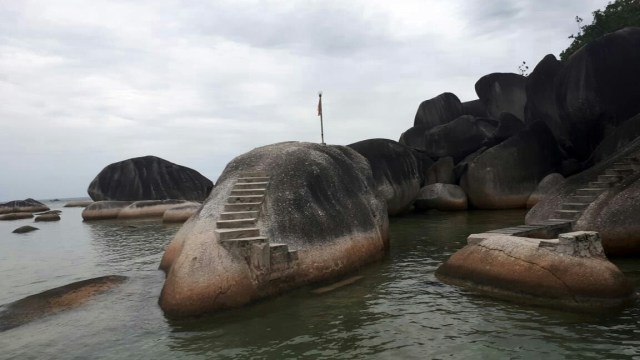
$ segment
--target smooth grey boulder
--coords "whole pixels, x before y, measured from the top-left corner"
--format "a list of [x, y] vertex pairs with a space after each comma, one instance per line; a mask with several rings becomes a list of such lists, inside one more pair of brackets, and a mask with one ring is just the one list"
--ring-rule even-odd
[[44, 222], [59, 221], [61, 218], [59, 214], [60, 213], [46, 213], [48, 214], [44, 214], [36, 216], [34, 220], [36, 222]]
[[163, 200], [171, 199], [200, 201], [204, 200], [213, 187], [213, 183], [198, 172], [192, 169], [172, 163], [166, 160], [153, 156], [146, 156], [126, 160], [108, 165], [98, 174], [90, 184], [88, 190], [89, 196], [95, 201], [102, 201], [106, 200], [117, 201]]
[[132, 203], [132, 201], [98, 201], [92, 203], [83, 210], [82, 214], [83, 220], [94, 220], [115, 219], [121, 211]]
[[[225, 168], [211, 194], [200, 209], [183, 225], [165, 250], [160, 266], [167, 275], [159, 300], [160, 306], [168, 317], [188, 316], [241, 306], [261, 298], [274, 295], [301, 285], [340, 276], [383, 257], [388, 247], [389, 235], [386, 201], [378, 195], [370, 164], [366, 158], [350, 147], [296, 142], [287, 142], [260, 147], [233, 159]], [[251, 195], [260, 199], [245, 203], [231, 192], [262, 185], [262, 195]], [[253, 218], [240, 219], [233, 229], [228, 228], [236, 215], [245, 215]], [[283, 271], [273, 269], [283, 262], [287, 263]]]
[[463, 109], [462, 104], [456, 95], [446, 92], [431, 99], [423, 101], [419, 106], [414, 121], [414, 127], [424, 127], [428, 129], [447, 123], [463, 115]]
[[556, 78], [563, 68], [563, 64], [552, 54], [548, 54], [539, 62], [527, 78], [526, 85], [526, 96], [525, 115], [524, 119], [526, 123], [532, 123], [536, 121], [541, 121], [545, 122], [552, 132], [561, 146], [570, 150], [568, 127], [566, 122], [562, 121], [559, 114], [559, 110], [556, 98]]
[[21, 213], [7, 213], [0, 215], [0, 220], [3, 221], [9, 221], [23, 219], [32, 218], [34, 217], [32, 213], [23, 212]]
[[456, 185], [450, 184], [435, 183], [426, 186], [422, 188], [415, 202], [415, 206], [417, 210], [422, 210], [433, 209], [445, 211], [467, 210], [468, 206], [467, 197], [463, 189]]
[[428, 129], [427, 127], [421, 126], [414, 126], [402, 133], [398, 142], [402, 144], [415, 149], [424, 150], [425, 148], [425, 135]]
[[491, 144], [497, 123], [491, 119], [476, 118], [470, 115], [463, 115], [446, 124], [432, 128], [425, 136], [426, 148], [425, 153], [433, 158], [438, 158], [450, 156], [457, 162], [482, 147]]
[[30, 198], [23, 200], [15, 200], [0, 204], [0, 215], [4, 214], [15, 213], [31, 213], [45, 211], [49, 210], [49, 207], [42, 203], [38, 201]]
[[538, 185], [534, 191], [529, 197], [527, 201], [526, 207], [531, 208], [549, 194], [552, 193], [553, 189], [562, 185], [565, 181], [565, 177], [558, 173], [551, 173], [543, 178]]
[[386, 202], [388, 214], [392, 216], [408, 211], [413, 203], [424, 181], [424, 170], [414, 151], [406, 146], [389, 139], [370, 139], [347, 145], [366, 158], [370, 164], [377, 191]]
[[524, 208], [530, 195], [535, 189], [540, 181], [549, 173], [556, 172], [561, 162], [561, 155], [553, 135], [544, 122], [537, 122], [516, 135], [485, 151], [469, 163], [466, 173], [462, 176], [460, 184], [467, 194], [471, 206], [482, 209], [497, 209]]
[[72, 201], [65, 203], [64, 207], [86, 207], [90, 205], [90, 204], [94, 202], [92, 200], [84, 201], [80, 200], [82, 201]]
[[108, 291], [127, 280], [126, 276], [110, 275], [76, 282], [39, 293], [5, 305], [3, 310], [0, 314], [0, 332], [8, 330], [51, 315], [76, 308], [86, 303], [96, 296], [107, 291]]
[[606, 35], [591, 42], [580, 49], [569, 58], [564, 67], [558, 75], [556, 93], [561, 119], [567, 123], [569, 137], [573, 146], [572, 156], [580, 160], [586, 159], [608, 133], [620, 124], [640, 112], [640, 102], [637, 97], [640, 92], [640, 54], [640, 28], [634, 27], [620, 30]]
[[515, 135], [519, 132], [525, 128], [524, 122], [512, 114], [510, 113], [504, 112], [499, 115], [499, 124], [494, 133], [493, 134], [493, 138], [495, 142], [499, 142], [507, 139], [510, 137]]
[[439, 159], [427, 170], [427, 174], [425, 182], [425, 185], [436, 184], [434, 183], [452, 184], [456, 184], [456, 178], [454, 172], [454, 162], [452, 157], [444, 157]]
[[479, 99], [468, 101], [462, 103], [463, 111], [463, 115], [471, 115], [475, 117], [485, 118], [489, 116], [485, 104]]
[[476, 82], [475, 87], [476, 93], [487, 109], [489, 117], [498, 120], [501, 113], [506, 112], [513, 114], [520, 119], [524, 120], [524, 108], [526, 101], [526, 91], [525, 89], [527, 77], [513, 73], [492, 73], [482, 77]]
[[488, 147], [484, 146], [471, 154], [467, 156], [461, 161], [456, 164], [454, 168], [455, 184], [459, 184], [462, 177], [466, 172], [468, 168], [469, 163], [470, 163], [488, 149]]
[[15, 229], [12, 233], [22, 234], [25, 233], [31, 232], [39, 229], [35, 227], [27, 225], [26, 225]]

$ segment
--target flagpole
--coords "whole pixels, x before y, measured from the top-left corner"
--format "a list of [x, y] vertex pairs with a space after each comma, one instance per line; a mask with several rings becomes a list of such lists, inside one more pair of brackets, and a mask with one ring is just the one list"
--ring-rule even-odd
[[319, 98], [318, 113], [320, 117], [321, 123], [321, 137], [322, 145], [326, 145], [324, 141], [323, 124], [323, 119], [322, 102], [322, 92], [319, 92]]

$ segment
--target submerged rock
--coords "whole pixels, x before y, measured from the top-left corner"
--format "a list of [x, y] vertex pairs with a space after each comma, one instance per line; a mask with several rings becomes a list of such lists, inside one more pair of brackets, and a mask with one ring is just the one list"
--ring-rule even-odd
[[160, 200], [173, 199], [200, 201], [204, 200], [213, 187], [213, 183], [198, 172], [192, 169], [172, 163], [166, 160], [152, 156], [147, 156], [125, 160], [111, 164], [104, 168], [89, 185], [88, 192], [90, 197], [95, 201], [113, 200], [118, 201]]
[[57, 213], [47, 213], [49, 214], [44, 214], [36, 216], [34, 220], [36, 222], [42, 222], [59, 221], [61, 218], [59, 214]]
[[544, 240], [490, 233], [470, 235], [468, 239], [468, 245], [455, 253], [437, 269], [435, 274], [442, 282], [467, 288], [494, 297], [512, 301], [549, 307], [585, 311], [596, 311], [619, 308], [631, 304], [636, 298], [634, 288], [617, 267], [606, 259], [597, 232], [573, 232], [559, 235], [558, 239]]
[[424, 179], [422, 163], [411, 148], [388, 139], [370, 139], [348, 145], [366, 158], [370, 164], [377, 190], [386, 201], [388, 214], [392, 216], [409, 210], [419, 191]]
[[31, 226], [28, 225], [17, 228], [11, 233], [15, 233], [19, 234], [31, 232], [36, 230], [40, 230], [38, 228]]
[[131, 201], [98, 201], [92, 203], [83, 210], [82, 214], [83, 220], [96, 220], [113, 219], [117, 218], [120, 211], [131, 204]]
[[167, 210], [180, 206], [187, 205], [195, 205], [200, 206], [199, 203], [181, 200], [149, 200], [145, 201], [137, 201], [125, 207], [118, 213], [117, 218], [120, 219], [126, 219], [145, 218], [162, 217]]
[[189, 204], [180, 205], [172, 207], [166, 210], [163, 214], [162, 218], [165, 223], [179, 222], [183, 222], [187, 221], [190, 217], [198, 211], [202, 204], [198, 203], [187, 203]]
[[128, 278], [123, 276], [110, 275], [76, 282], [63, 286], [42, 292], [2, 306], [2, 311], [0, 311], [0, 332], [5, 331], [48, 316], [75, 308], [84, 304], [94, 297], [111, 289], [124, 281]]
[[34, 217], [32, 213], [28, 213], [24, 212], [26, 213], [8, 213], [0, 215], [0, 220], [16, 220], [23, 219], [32, 218]]
[[0, 205], [0, 215], [4, 214], [13, 213], [31, 213], [44, 211], [51, 210], [46, 205], [40, 202], [30, 198], [24, 200], [16, 200], [7, 202]]
[[350, 147], [288, 142], [257, 148], [232, 160], [222, 173], [215, 188], [202, 207], [185, 223], [165, 250], [160, 266], [166, 273], [166, 279], [158, 302], [167, 316], [188, 316], [237, 306], [305, 284], [337, 277], [383, 257], [388, 246], [388, 221], [385, 200], [379, 197], [368, 160]]

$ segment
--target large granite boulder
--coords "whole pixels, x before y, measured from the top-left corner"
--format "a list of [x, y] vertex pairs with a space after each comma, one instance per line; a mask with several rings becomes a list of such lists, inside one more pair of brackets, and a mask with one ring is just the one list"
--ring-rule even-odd
[[386, 201], [378, 196], [375, 181], [368, 160], [350, 147], [293, 142], [287, 142], [257, 148], [232, 160], [226, 167], [211, 194], [203, 205], [181, 228], [166, 249], [160, 266], [166, 273], [166, 279], [158, 303], [168, 316], [187, 316], [243, 305], [257, 299], [276, 294], [297, 286], [341, 275], [383, 257], [388, 247], [388, 224]]
[[427, 127], [421, 126], [414, 126], [402, 133], [398, 142], [402, 144], [415, 149], [424, 150], [425, 148], [425, 135], [428, 129]]
[[461, 187], [452, 184], [435, 183], [426, 186], [422, 188], [415, 202], [416, 209], [421, 210], [435, 209], [444, 211], [465, 210], [468, 208], [467, 196]]
[[125, 208], [132, 204], [132, 201], [96, 201], [87, 206], [82, 212], [82, 216], [85, 221], [92, 220], [100, 220], [113, 219], [117, 218], [120, 212]]
[[463, 109], [462, 104], [456, 95], [447, 92], [439, 95], [437, 97], [424, 101], [420, 104], [415, 117], [414, 122], [414, 127], [425, 127], [428, 129], [444, 124], [457, 118], [463, 114]]
[[552, 132], [561, 146], [569, 147], [569, 137], [567, 123], [561, 121], [559, 110], [556, 99], [556, 79], [563, 67], [562, 63], [553, 55], [549, 54], [544, 57], [536, 66], [527, 79], [526, 86], [526, 95], [525, 116], [524, 120], [528, 123], [532, 123], [536, 121], [541, 121], [545, 122]]
[[501, 113], [508, 112], [523, 120], [525, 119], [524, 114], [524, 108], [526, 101], [526, 77], [513, 73], [493, 73], [484, 76], [477, 81], [475, 85], [476, 94], [486, 107], [489, 118], [498, 119]]
[[640, 91], [640, 56], [640, 28], [626, 28], [606, 35], [586, 45], [572, 55], [558, 75], [557, 94], [557, 101], [560, 111], [560, 116], [568, 125], [568, 133], [573, 146], [574, 156], [580, 160], [586, 159], [604, 137], [611, 129], [640, 112], [640, 103], [638, 95]]
[[117, 215], [117, 219], [129, 219], [146, 218], [163, 217], [165, 212], [173, 208], [189, 205], [199, 206], [199, 203], [182, 200], [169, 199], [167, 200], [155, 200], [137, 201], [123, 208]]
[[159, 200], [173, 199], [199, 201], [203, 201], [213, 187], [213, 183], [198, 172], [192, 169], [178, 165], [154, 156], [146, 156], [144, 157], [134, 158], [111, 164], [104, 168], [94, 179], [90, 184], [88, 190], [89, 196], [95, 201], [111, 200], [118, 201]]
[[451, 184], [455, 184], [457, 183], [454, 171], [454, 161], [452, 157], [444, 157], [439, 159], [431, 166], [427, 170], [425, 182], [425, 185], [435, 184], [436, 183]]
[[619, 126], [603, 139], [592, 153], [590, 157], [586, 162], [587, 166], [592, 166], [608, 159], [624, 149], [640, 136], [640, 113], [635, 116], [619, 125]]
[[540, 201], [553, 192], [553, 189], [562, 185], [566, 180], [564, 176], [558, 173], [551, 173], [543, 178], [538, 185], [534, 191], [529, 197], [527, 201], [526, 207], [530, 208], [536, 205]]
[[493, 138], [495, 142], [500, 142], [509, 138], [515, 135], [523, 129], [525, 128], [524, 122], [511, 113], [504, 112], [499, 115], [499, 124], [494, 133], [493, 134]]
[[548, 174], [556, 171], [561, 162], [561, 156], [553, 134], [543, 122], [537, 122], [516, 135], [487, 150], [468, 163], [467, 169], [461, 179], [460, 184], [465, 191], [472, 206], [481, 209], [495, 209], [524, 208], [530, 195], [535, 189], [542, 178]]
[[633, 303], [637, 296], [632, 284], [616, 266], [606, 259], [597, 232], [574, 232], [559, 235], [557, 239], [542, 240], [494, 233], [472, 234], [468, 239], [468, 245], [455, 253], [437, 269], [435, 274], [442, 282], [467, 288], [489, 296], [517, 302], [557, 308], [585, 311], [597, 311], [620, 308]]
[[434, 127], [426, 134], [425, 138], [426, 154], [433, 158], [438, 158], [450, 156], [454, 159], [454, 162], [458, 162], [468, 155], [474, 152], [480, 148], [491, 143], [497, 124], [494, 120], [474, 117], [470, 115], [463, 115], [446, 124]]
[[599, 231], [606, 254], [613, 256], [635, 256], [640, 255], [640, 224], [638, 217], [640, 209], [640, 139], [636, 139], [625, 150], [606, 160], [582, 172], [567, 178], [564, 184], [553, 189], [550, 194], [535, 205], [527, 214], [525, 220], [527, 224], [538, 223], [547, 219], [564, 217], [575, 221], [574, 229]]
[[0, 214], [19, 213], [31, 213], [45, 211], [49, 210], [49, 207], [42, 203], [33, 199], [29, 198], [24, 200], [15, 200], [0, 204]]
[[388, 139], [370, 139], [348, 145], [367, 159], [371, 167], [377, 191], [387, 204], [387, 210], [390, 216], [408, 211], [417, 196], [424, 181], [424, 175], [425, 171], [415, 152], [411, 148]]
[[463, 111], [463, 115], [471, 115], [476, 117], [485, 118], [489, 116], [485, 104], [479, 99], [465, 102], [462, 103]]

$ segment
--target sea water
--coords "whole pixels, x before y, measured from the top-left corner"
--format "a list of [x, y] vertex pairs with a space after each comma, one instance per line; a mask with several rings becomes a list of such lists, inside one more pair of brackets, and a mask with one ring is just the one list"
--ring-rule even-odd
[[[319, 295], [312, 292], [322, 284], [307, 287], [239, 309], [199, 318], [176, 321], [166, 319], [157, 304], [165, 275], [157, 269], [164, 248], [181, 225], [163, 225], [159, 220], [82, 222], [81, 208], [62, 208], [64, 202], [47, 202], [51, 208], [63, 210], [60, 222], [34, 223], [32, 219], [0, 222], [0, 304], [6, 304], [24, 297], [76, 281], [104, 275], [124, 275], [130, 278], [127, 282], [75, 309], [53, 315], [0, 333], [0, 359], [183, 359], [300, 359], [501, 359], [505, 358], [554, 359], [624, 359], [640, 357], [640, 305], [635, 305], [620, 312], [596, 314], [579, 314], [526, 306], [490, 299], [439, 282], [434, 276], [435, 269], [454, 252], [464, 246], [468, 234], [522, 223], [525, 211], [430, 212], [391, 219], [391, 249], [388, 258], [357, 271], [363, 278], [355, 284]], [[640, 260], [613, 260], [636, 285], [640, 285]], [[14, 229], [23, 225], [37, 226], [40, 230], [25, 234], [12, 234]]]

